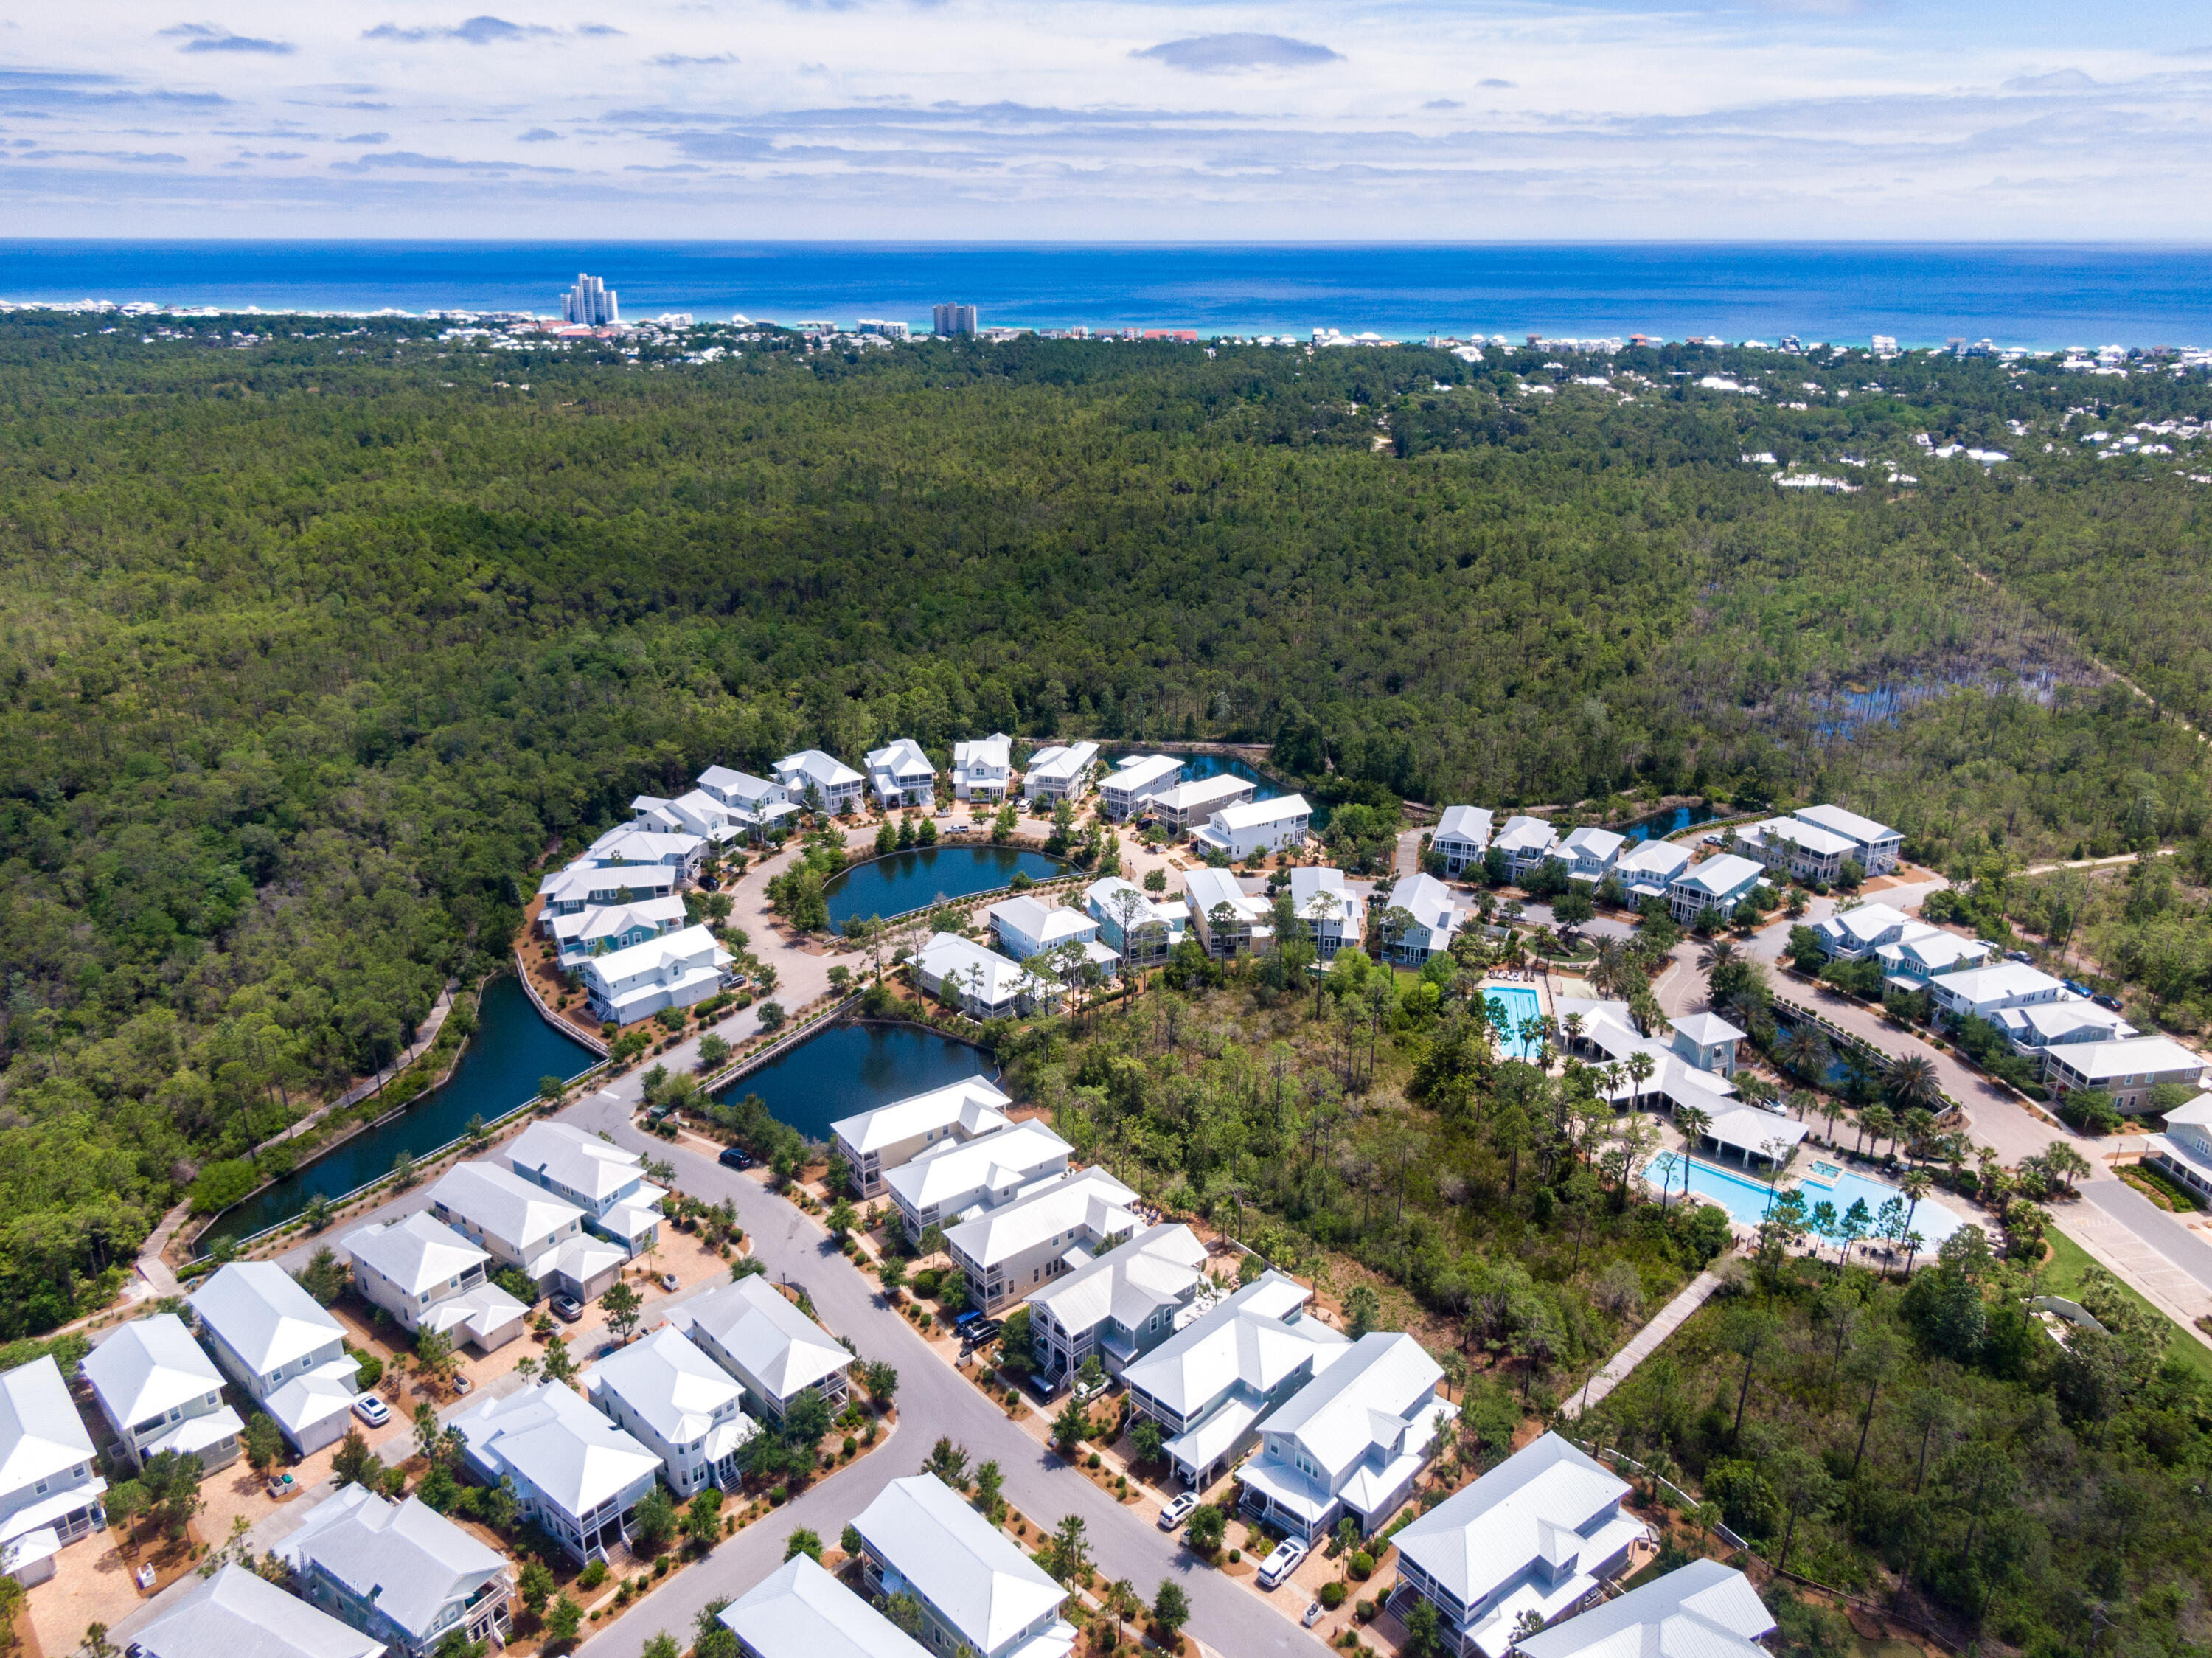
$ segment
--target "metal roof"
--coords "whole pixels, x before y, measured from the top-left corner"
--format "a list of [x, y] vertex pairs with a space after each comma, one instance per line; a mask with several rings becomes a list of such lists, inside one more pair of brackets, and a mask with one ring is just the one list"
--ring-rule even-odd
[[262, 1377], [343, 1338], [343, 1327], [278, 1265], [270, 1261], [234, 1262], [220, 1269], [187, 1300], [202, 1322]]
[[988, 1654], [1062, 1605], [1068, 1594], [964, 1500], [930, 1474], [894, 1479], [853, 1522], [873, 1552], [905, 1578], [977, 1652]]
[[127, 1649], [133, 1658], [382, 1658], [386, 1646], [270, 1583], [244, 1566], [230, 1563], [192, 1588], [177, 1605], [142, 1630]]

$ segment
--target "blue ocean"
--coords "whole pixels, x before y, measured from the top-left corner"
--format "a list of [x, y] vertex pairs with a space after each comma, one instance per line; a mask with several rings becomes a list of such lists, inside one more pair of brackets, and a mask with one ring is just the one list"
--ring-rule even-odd
[[1410, 245], [988, 245], [849, 243], [0, 241], [0, 300], [98, 299], [317, 311], [471, 308], [557, 312], [557, 293], [584, 270], [606, 279], [629, 319], [681, 310], [708, 319], [738, 314], [783, 322], [880, 317], [927, 325], [935, 302], [974, 303], [985, 326], [1191, 328], [1202, 332], [1303, 334], [1317, 326], [1412, 338], [1429, 335], [1687, 336], [1864, 343], [1879, 332], [1908, 345], [1990, 338], [2000, 346], [2200, 344], [2212, 340], [2212, 285], [2203, 282], [2204, 250], [2176, 247], [1808, 244]]

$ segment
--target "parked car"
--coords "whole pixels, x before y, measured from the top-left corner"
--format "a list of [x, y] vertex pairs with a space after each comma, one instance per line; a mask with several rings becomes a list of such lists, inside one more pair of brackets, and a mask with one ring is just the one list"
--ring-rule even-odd
[[719, 1155], [717, 1161], [723, 1167], [741, 1170], [747, 1169], [752, 1166], [753, 1161], [751, 1155], [741, 1147], [731, 1146], [722, 1150]]
[[1301, 1618], [1302, 1627], [1310, 1630], [1322, 1617], [1324, 1609], [1318, 1600], [1310, 1603]]
[[574, 1323], [580, 1320], [584, 1310], [583, 1304], [573, 1295], [563, 1293], [554, 1295], [550, 1302], [550, 1310], [556, 1317], [565, 1322]]
[[2015, 949], [2005, 952], [2007, 959], [2016, 963], [2026, 964], [2032, 964], [2033, 958], [2028, 951]]
[[374, 1393], [363, 1393], [356, 1398], [352, 1405], [353, 1413], [366, 1424], [373, 1428], [384, 1426], [391, 1418], [391, 1410], [385, 1401]]
[[659, 1283], [663, 1291], [672, 1295], [677, 1293], [680, 1287], [680, 1281], [677, 1274], [672, 1271], [665, 1271], [659, 1275]]
[[983, 1345], [998, 1338], [1003, 1328], [1003, 1321], [986, 1319], [960, 1332], [964, 1348], [970, 1350]]
[[2065, 989], [2075, 995], [2088, 998], [2094, 994], [2087, 985], [2069, 978], [2062, 981]]
[[2109, 995], [2099, 995], [2093, 997], [2093, 1001], [2095, 1005], [2117, 1013], [2124, 1011], [2123, 1004], [2119, 999]]
[[1158, 1527], [1164, 1531], [1172, 1532], [1181, 1526], [1199, 1506], [1200, 1499], [1195, 1492], [1184, 1492], [1173, 1499], [1160, 1513], [1158, 1522]]
[[983, 1320], [984, 1315], [981, 1309], [970, 1308], [960, 1314], [953, 1321], [955, 1329], [964, 1332], [970, 1326]]
[[1309, 1544], [1303, 1539], [1287, 1539], [1277, 1546], [1259, 1570], [1258, 1580], [1263, 1588], [1272, 1589], [1288, 1579], [1290, 1576], [1309, 1551]]

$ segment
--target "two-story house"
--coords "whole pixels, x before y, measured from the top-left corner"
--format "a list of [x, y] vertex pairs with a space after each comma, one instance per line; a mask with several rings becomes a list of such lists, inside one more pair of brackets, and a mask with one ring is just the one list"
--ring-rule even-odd
[[226, 1562], [210, 1576], [191, 1583], [185, 1594], [131, 1637], [125, 1658], [388, 1658], [385, 1642], [354, 1630], [262, 1577], [249, 1566]]
[[1937, 975], [1973, 969], [1989, 964], [1996, 953], [1993, 944], [1924, 924], [1914, 923], [1898, 942], [1881, 943], [1874, 952], [1887, 981], [1899, 989], [1916, 989]]
[[2125, 1113], [2152, 1110], [2151, 1090], [2163, 1084], [2199, 1088], [2208, 1065], [2204, 1057], [2166, 1037], [2147, 1036], [2128, 1039], [2060, 1045], [2044, 1050], [2045, 1082], [2058, 1096], [2079, 1089], [2100, 1089], [2109, 1095], [2115, 1108]]
[[1732, 1077], [1736, 1069], [1738, 1044], [1746, 1038], [1746, 1033], [1715, 1014], [1686, 1015], [1670, 1021], [1673, 1049], [1690, 1065], [1723, 1077]]
[[1401, 1582], [1387, 1604], [1402, 1621], [1419, 1596], [1435, 1606], [1445, 1649], [1465, 1658], [1504, 1658], [1521, 1637], [1524, 1616], [1543, 1625], [1589, 1603], [1628, 1563], [1632, 1545], [1649, 1536], [1646, 1524], [1623, 1507], [1629, 1484], [1558, 1435], [1548, 1432], [1398, 1532]]
[[623, 1247], [633, 1259], [656, 1241], [665, 1190], [646, 1179], [641, 1154], [626, 1149], [610, 1140], [559, 1122], [542, 1121], [532, 1124], [504, 1149], [511, 1172], [580, 1209], [587, 1230]]
[[718, 849], [744, 838], [749, 825], [741, 819], [740, 812], [703, 788], [695, 788], [675, 798], [641, 794], [632, 797], [633, 823], [659, 832], [696, 835]]
[[626, 905], [674, 896], [679, 875], [674, 869], [657, 864], [612, 866], [586, 863], [574, 863], [543, 878], [538, 890], [544, 901], [540, 911], [540, 930], [545, 937], [557, 937], [554, 924], [562, 917], [574, 917], [594, 907]]
[[973, 1207], [994, 1207], [1067, 1170], [1071, 1147], [1042, 1121], [1028, 1120], [968, 1141], [940, 1141], [887, 1173], [885, 1179], [909, 1239], [916, 1240], [933, 1224], [946, 1228]]
[[719, 765], [711, 765], [699, 777], [700, 789], [723, 805], [749, 839], [757, 841], [799, 813], [802, 808], [781, 783]]
[[1156, 1422], [1169, 1436], [1164, 1449], [1176, 1476], [1195, 1490], [1209, 1488], [1255, 1440], [1261, 1420], [1352, 1349], [1345, 1335], [1305, 1311], [1312, 1292], [1271, 1269], [1123, 1368], [1122, 1376], [1134, 1411]]
[[865, 755], [871, 789], [878, 804], [885, 810], [934, 806], [935, 797], [935, 768], [919, 743], [903, 737]]
[[1301, 794], [1294, 794], [1274, 799], [1249, 802], [1214, 810], [1205, 825], [1189, 836], [1193, 845], [1203, 851], [1219, 851], [1235, 862], [1305, 844], [1310, 821], [1310, 807]]
[[491, 1259], [488, 1252], [425, 1211], [416, 1211], [398, 1221], [371, 1223], [344, 1235], [341, 1246], [351, 1259], [355, 1288], [366, 1301], [390, 1314], [400, 1328], [410, 1333], [427, 1328], [449, 1335], [455, 1344], [471, 1343], [487, 1353], [522, 1334], [529, 1308], [489, 1279]]
[[1671, 885], [1668, 893], [1669, 911], [1679, 923], [1690, 926], [1709, 913], [1723, 920], [1732, 915], [1738, 905], [1754, 893], [1760, 881], [1761, 865], [1735, 854], [1722, 854], [1688, 867]]
[[1078, 801], [1088, 791], [1098, 760], [1099, 745], [1087, 741], [1068, 745], [1048, 746], [1036, 752], [1024, 774], [1024, 798], [1031, 808]]
[[1445, 808], [1431, 838], [1430, 850], [1444, 860], [1446, 876], [1457, 877], [1482, 869], [1491, 839], [1494, 814], [1488, 809], [1468, 805], [1457, 805]]
[[813, 804], [822, 812], [838, 816], [859, 810], [866, 782], [862, 775], [819, 749], [807, 749], [786, 756], [775, 763], [775, 776], [789, 799], [805, 807]]
[[1154, 797], [1174, 787], [1181, 779], [1183, 762], [1172, 755], [1131, 756], [1099, 782], [1100, 814], [1112, 821], [1127, 821], [1140, 816], [1151, 808]]
[[586, 957], [581, 963], [583, 985], [592, 1017], [622, 1025], [632, 1023], [666, 1009], [689, 1007], [719, 992], [734, 959], [705, 925], [694, 925], [601, 955]]
[[0, 1569], [27, 1584], [52, 1575], [52, 1555], [103, 1521], [99, 1500], [107, 1484], [99, 1472], [95, 1453], [56, 1360], [49, 1353], [0, 1375]]
[[1792, 816], [1803, 822], [1843, 838], [1854, 844], [1854, 857], [1867, 877], [1877, 876], [1894, 869], [1900, 861], [1902, 836], [1899, 831], [1832, 804], [1824, 803], [1798, 809]]
[[884, 1175], [939, 1142], [965, 1143], [1006, 1127], [1010, 1098], [994, 1084], [979, 1076], [911, 1096], [831, 1123], [832, 1139], [845, 1163], [854, 1195], [866, 1199], [882, 1195]]
[[1832, 960], [1851, 960], [1872, 954], [1882, 945], [1896, 943], [1921, 930], [1940, 930], [1887, 904], [1869, 901], [1843, 909], [1809, 924], [1825, 954]]
[[1504, 857], [1509, 876], [1516, 881], [1533, 871], [1550, 853], [1559, 839], [1555, 827], [1547, 820], [1518, 814], [1509, 818], [1504, 828], [1493, 834], [1490, 845]]
[[1150, 806], [1154, 820], [1180, 838], [1206, 823], [1215, 812], [1255, 800], [1257, 784], [1227, 772], [1174, 785], [1155, 793]]
[[1090, 1257], [1026, 1296], [1039, 1382], [1048, 1395], [1065, 1385], [1094, 1355], [1108, 1375], [1119, 1375], [1127, 1366], [1172, 1336], [1178, 1315], [1193, 1305], [1206, 1281], [1207, 1249], [1187, 1225], [1164, 1222], [1138, 1234], [1103, 1254]]
[[1010, 785], [1012, 775], [1012, 741], [1006, 734], [995, 733], [983, 739], [955, 742], [952, 789], [957, 800], [995, 803], [1003, 800]]
[[1396, 964], [1419, 967], [1435, 955], [1446, 953], [1455, 935], [1469, 917], [1459, 909], [1451, 889], [1432, 876], [1419, 872], [1397, 880], [1382, 903], [1372, 908], [1370, 919], [1376, 927], [1378, 957]]
[[1195, 937], [1210, 955], [1224, 959], [1265, 948], [1273, 939], [1272, 907], [1265, 899], [1245, 892], [1231, 872], [1225, 869], [1200, 867], [1186, 873], [1184, 899]]
[[1019, 961], [1071, 944], [1079, 947], [1097, 941], [1098, 922], [1085, 911], [1062, 907], [1028, 895], [1018, 895], [989, 906], [986, 912], [990, 927], [1003, 953]]
[[1126, 968], [1141, 969], [1162, 965], [1184, 936], [1188, 911], [1180, 900], [1153, 900], [1133, 882], [1117, 875], [1101, 878], [1085, 890], [1085, 908], [1099, 924], [1099, 941], [1114, 951]]
[[82, 1361], [80, 1369], [129, 1462], [141, 1468], [149, 1459], [168, 1450], [197, 1456], [207, 1472], [228, 1466], [238, 1456], [244, 1422], [222, 1396], [223, 1377], [180, 1319], [173, 1314], [159, 1314], [123, 1324]]
[[1301, 865], [1290, 870], [1289, 891], [1294, 913], [1307, 930], [1320, 960], [1331, 960], [1346, 945], [1357, 943], [1361, 936], [1365, 906], [1346, 884], [1345, 872], [1339, 869]]
[[463, 1461], [472, 1476], [487, 1486], [512, 1479], [520, 1512], [550, 1535], [580, 1564], [604, 1558], [629, 1539], [628, 1521], [635, 1506], [659, 1482], [659, 1458], [561, 1382], [544, 1381], [511, 1395], [486, 1399], [452, 1417], [448, 1424], [463, 1436]]
[[848, 1398], [853, 1356], [760, 1274], [716, 1289], [680, 1308], [672, 1316], [671, 1322], [743, 1387], [749, 1410], [756, 1417], [781, 1420], [794, 1400], [809, 1391], [818, 1392], [834, 1411]]
[[212, 1356], [234, 1383], [260, 1405], [301, 1455], [307, 1454], [343, 1436], [357, 1391], [358, 1362], [347, 1353], [343, 1327], [277, 1265], [269, 1261], [234, 1262], [218, 1270], [188, 1298]]
[[2165, 1131], [2147, 1137], [2144, 1159], [2212, 1204], [2212, 1094], [2201, 1094], [2185, 1104], [2165, 1113]]
[[1616, 858], [1612, 871], [1630, 905], [1638, 906], [1650, 900], [1666, 900], [1674, 881], [1690, 863], [1689, 849], [1670, 841], [1655, 838], [1635, 843]]
[[1089, 1260], [1097, 1248], [1129, 1236], [1138, 1226], [1135, 1194], [1104, 1169], [1092, 1167], [1045, 1182], [945, 1228], [946, 1251], [963, 1277], [969, 1303], [995, 1315], [1033, 1289]]
[[1987, 1019], [2002, 1009], [2061, 1002], [2072, 998], [2063, 982], [2028, 965], [2007, 961], [1984, 967], [1947, 973], [1927, 981], [1936, 1014], [1948, 1022], [1971, 1016]]
[[1801, 819], [1777, 817], [1732, 831], [1735, 846], [1741, 852], [1763, 863], [1768, 869], [1782, 871], [1807, 884], [1832, 885], [1840, 876], [1844, 863], [1854, 856], [1856, 842]]
[[1024, 1015], [1040, 1007], [1054, 1008], [1065, 995], [1065, 986], [1040, 965], [1018, 963], [955, 933], [934, 932], [911, 960], [917, 985], [924, 993], [947, 1001], [977, 1020]]
[[586, 1231], [581, 1210], [495, 1163], [481, 1161], [459, 1164], [440, 1179], [428, 1193], [428, 1211], [486, 1251], [501, 1267], [514, 1268], [544, 1292], [558, 1291], [586, 1301], [596, 1298], [617, 1277], [628, 1257], [625, 1250]]
[[585, 1370], [579, 1379], [589, 1400], [617, 1424], [659, 1455], [665, 1479], [678, 1499], [687, 1499], [708, 1484], [732, 1492], [741, 1484], [743, 1448], [760, 1428], [742, 1409], [744, 1387], [672, 1325], [665, 1325], [628, 1345], [617, 1349]]
[[349, 1484], [320, 1503], [272, 1551], [291, 1569], [300, 1596], [356, 1630], [386, 1642], [387, 1653], [426, 1658], [448, 1638], [503, 1644], [509, 1632], [514, 1573], [503, 1556], [414, 1496], [398, 1503], [357, 1484]]
[[927, 1650], [806, 1553], [800, 1552], [719, 1612], [718, 1620], [735, 1636], [742, 1658], [927, 1658]]
[[608, 954], [682, 930], [690, 923], [684, 899], [672, 894], [625, 903], [584, 906], [550, 918], [544, 927], [558, 946], [560, 966], [565, 970], [580, 970], [586, 959]]
[[611, 870], [634, 871], [660, 870], [673, 881], [694, 881], [713, 844], [706, 838], [686, 832], [672, 831], [634, 820], [605, 832], [592, 842], [574, 863]]
[[1411, 1336], [1376, 1332], [1364, 1336], [1260, 1424], [1261, 1448], [1238, 1470], [1241, 1509], [1249, 1517], [1309, 1539], [1324, 1535], [1347, 1513], [1365, 1534], [1387, 1521], [1405, 1499], [1458, 1412], [1435, 1392], [1443, 1371]]
[[863, 1544], [860, 1568], [863, 1584], [872, 1594], [910, 1596], [922, 1610], [921, 1645], [945, 1658], [966, 1651], [977, 1658], [1064, 1658], [1079, 1636], [1060, 1614], [1068, 1591], [1045, 1573], [1000, 1529], [932, 1474], [893, 1479], [852, 1522]]
[[1574, 829], [1555, 844], [1547, 854], [1548, 860], [1560, 864], [1570, 879], [1592, 885], [1600, 884], [1613, 869], [1627, 840], [1620, 833], [1590, 825]]
[[1998, 1010], [1989, 1020], [2005, 1033], [2017, 1054], [2041, 1061], [2044, 1049], [2083, 1043], [2127, 1040], [2142, 1033], [2120, 1014], [2075, 997], [2057, 1002]]
[[1620, 1654], [1651, 1655], [1656, 1658], [1769, 1658], [1761, 1640], [1779, 1627], [1745, 1574], [1715, 1559], [1700, 1558], [1521, 1640], [1514, 1649], [1523, 1658], [1609, 1658]]

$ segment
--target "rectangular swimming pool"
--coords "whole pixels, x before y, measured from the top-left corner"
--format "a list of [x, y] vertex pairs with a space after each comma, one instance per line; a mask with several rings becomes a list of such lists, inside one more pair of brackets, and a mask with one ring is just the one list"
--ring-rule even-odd
[[[1482, 993], [1486, 1001], [1502, 1003], [1512, 1029], [1516, 1033], [1523, 1023], [1540, 1017], [1540, 1003], [1534, 988], [1522, 985], [1485, 984]], [[1500, 1051], [1508, 1057], [1527, 1060], [1533, 1057], [1536, 1045], [1522, 1040], [1517, 1034], [1500, 1040]]]
[[[1689, 1191], [1717, 1203], [1739, 1223], [1755, 1228], [1765, 1216], [1771, 1196], [1767, 1185], [1694, 1158], [1690, 1161], [1687, 1181]], [[1842, 1172], [1833, 1176], [1785, 1177], [1775, 1190], [1802, 1189], [1808, 1206], [1825, 1201], [1832, 1203], [1840, 1215], [1855, 1201], [1864, 1201], [1870, 1216], [1878, 1215], [1884, 1202], [1903, 1196], [1897, 1187], [1854, 1173]], [[1912, 1227], [1923, 1235], [1922, 1253], [1929, 1253], [1966, 1223], [1959, 1215], [1931, 1199], [1923, 1199], [1913, 1212]], [[1663, 1186], [1680, 1193], [1685, 1179], [1676, 1152], [1668, 1152], [1656, 1158], [1645, 1167], [1644, 1179], [1655, 1190]]]

